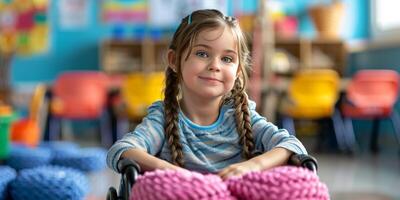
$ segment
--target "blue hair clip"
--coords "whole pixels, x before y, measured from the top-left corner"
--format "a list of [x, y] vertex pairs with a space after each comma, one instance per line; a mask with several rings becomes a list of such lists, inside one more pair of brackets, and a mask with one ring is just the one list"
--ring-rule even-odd
[[192, 14], [190, 14], [188, 18], [188, 25], [190, 25], [192, 21], [191, 16], [192, 18]]

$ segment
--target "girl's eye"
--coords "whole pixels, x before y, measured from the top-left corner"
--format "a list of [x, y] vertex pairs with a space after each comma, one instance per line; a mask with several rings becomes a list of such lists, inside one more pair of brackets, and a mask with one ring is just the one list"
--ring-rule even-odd
[[197, 51], [196, 54], [197, 56], [205, 58], [209, 56], [208, 55], [205, 51]]
[[226, 63], [230, 63], [234, 60], [230, 57], [224, 57], [223, 56], [222, 61]]

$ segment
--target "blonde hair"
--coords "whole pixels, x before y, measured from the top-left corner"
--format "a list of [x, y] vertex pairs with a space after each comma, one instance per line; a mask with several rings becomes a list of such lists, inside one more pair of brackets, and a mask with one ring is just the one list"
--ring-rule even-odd
[[[220, 11], [216, 10], [205, 9], [196, 11], [182, 19], [181, 23], [177, 29], [170, 44], [169, 48], [174, 51], [176, 56], [175, 61], [175, 71], [168, 67], [166, 71], [166, 81], [164, 93], [165, 97], [164, 99], [165, 115], [165, 131], [166, 137], [171, 153], [171, 159], [173, 164], [184, 167], [182, 145], [180, 142], [178, 126], [179, 100], [178, 98], [180, 93], [179, 84], [182, 79], [181, 74], [181, 59], [187, 59], [196, 39], [201, 32], [205, 30], [221, 27], [226, 27], [230, 28], [235, 36], [238, 44], [239, 68], [239, 75], [235, 82], [234, 86], [230, 93], [224, 99], [225, 102], [230, 100], [234, 101], [236, 125], [240, 139], [240, 143], [243, 147], [243, 156], [246, 158], [251, 158], [254, 145], [250, 119], [250, 113], [248, 105], [248, 97], [245, 91], [248, 78], [247, 71], [249, 68], [250, 57], [246, 39], [235, 18], [223, 15]], [[187, 49], [189, 50], [186, 55], [182, 55]]]

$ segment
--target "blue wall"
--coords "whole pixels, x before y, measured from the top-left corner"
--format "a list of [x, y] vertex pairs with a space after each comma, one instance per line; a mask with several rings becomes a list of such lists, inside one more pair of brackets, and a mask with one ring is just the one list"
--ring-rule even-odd
[[[347, 75], [351, 76], [355, 72], [360, 69], [391, 69], [396, 70], [400, 73], [400, 44], [390, 44], [390, 46], [384, 46], [366, 49], [362, 51], [358, 52], [351, 53], [349, 56], [347, 70]], [[364, 9], [359, 9], [359, 13], [356, 17], [360, 19], [354, 25], [356, 30], [352, 36], [356, 39], [367, 38], [371, 38], [370, 31], [370, 20], [368, 16], [370, 7], [369, 6], [370, 0], [365, 1], [363, 0], [348, 0], [346, 1], [353, 2], [357, 1], [358, 6], [362, 7]]]
[[[61, 28], [58, 23], [58, 10], [56, 1], [51, 1], [49, 12], [50, 26], [50, 43], [49, 51], [43, 54], [30, 57], [24, 57], [18, 56], [13, 60], [11, 77], [13, 84], [28, 82], [36, 82], [40, 81], [51, 82], [61, 72], [65, 70], [82, 69], [96, 70], [99, 69], [99, 44], [102, 39], [111, 37], [112, 31], [112, 27], [102, 24], [99, 19], [100, 5], [97, 0], [87, 0], [89, 3], [89, 25], [80, 30], [66, 31]], [[344, 0], [346, 7], [346, 15], [342, 35], [347, 40], [368, 38], [369, 34], [369, 21], [368, 17], [369, 13], [369, 1], [361, 0]], [[312, 37], [314, 34], [313, 26], [308, 17], [307, 12], [307, 7], [319, 2], [327, 0], [281, 0], [284, 4], [288, 13], [294, 14], [300, 17], [300, 35], [308, 37]], [[232, 12], [233, 7], [232, 2], [242, 2], [241, 8], [246, 12], [253, 12], [257, 7], [257, 1], [233, 0], [228, 0], [228, 9]], [[351, 68], [359, 66], [364, 55], [351, 56], [349, 63]], [[381, 53], [390, 64], [395, 65], [397, 61], [396, 57], [392, 58], [388, 58], [386, 53]], [[379, 63], [381, 58], [379, 56], [377, 61], [371, 61], [370, 63]]]
[[14, 83], [23, 82], [52, 81], [62, 70], [79, 69], [98, 69], [99, 64], [98, 57], [98, 47], [99, 39], [105, 36], [109, 31], [107, 27], [99, 23], [97, 14], [98, 6], [97, 0], [89, 0], [90, 7], [89, 25], [82, 30], [66, 31], [59, 27], [58, 21], [58, 4], [51, 1], [49, 10], [50, 28], [50, 42], [48, 52], [40, 55], [27, 57], [18, 56], [13, 60], [12, 67], [12, 79]]
[[351, 74], [360, 69], [377, 69], [381, 68], [388, 69], [392, 69], [396, 70], [400, 72], [400, 47], [393, 47], [389, 48], [385, 48], [368, 50], [351, 54], [349, 60], [349, 66], [351, 66], [351, 70], [348, 72]]

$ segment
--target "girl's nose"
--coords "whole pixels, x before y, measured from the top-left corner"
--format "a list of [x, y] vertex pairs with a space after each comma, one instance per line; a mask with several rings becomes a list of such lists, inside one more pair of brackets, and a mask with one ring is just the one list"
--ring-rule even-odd
[[219, 59], [215, 58], [213, 59], [211, 59], [207, 69], [210, 71], [215, 71], [219, 72], [220, 70], [220, 66]]

